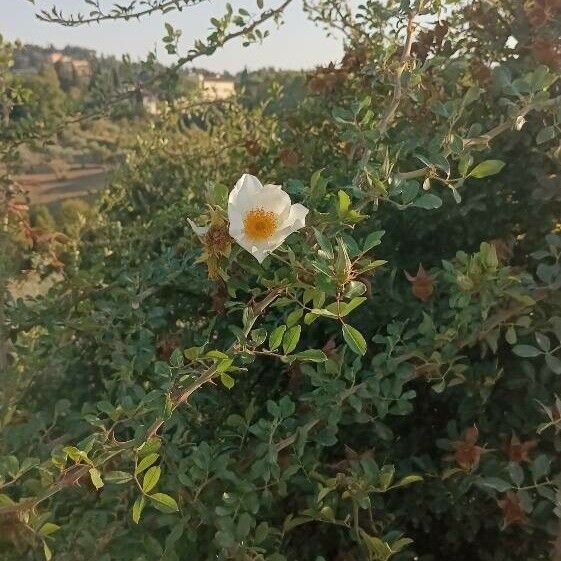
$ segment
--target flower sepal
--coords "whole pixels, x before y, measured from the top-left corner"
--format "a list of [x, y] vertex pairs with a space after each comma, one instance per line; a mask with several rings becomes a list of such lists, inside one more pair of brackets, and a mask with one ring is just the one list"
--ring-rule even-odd
[[206, 226], [198, 226], [194, 221], [189, 218], [187, 220], [192, 229], [204, 246], [204, 251], [196, 262], [206, 262], [208, 270], [208, 275], [210, 279], [216, 279], [221, 278], [225, 281], [229, 278], [225, 270], [220, 268], [220, 257], [228, 258], [231, 251], [231, 244], [232, 240], [228, 232], [228, 222], [218, 209], [210, 208], [208, 223]]

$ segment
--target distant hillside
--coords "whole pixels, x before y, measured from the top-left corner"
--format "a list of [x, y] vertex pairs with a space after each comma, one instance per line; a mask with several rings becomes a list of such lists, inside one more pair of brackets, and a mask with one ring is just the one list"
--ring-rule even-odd
[[17, 72], [38, 72], [45, 66], [53, 63], [53, 55], [61, 55], [72, 60], [82, 60], [91, 62], [97, 58], [96, 51], [76, 46], [67, 46], [62, 49], [57, 49], [52, 45], [46, 47], [30, 44], [24, 44], [14, 52], [14, 63], [13, 70]]
[[[25, 44], [15, 50], [13, 70], [17, 73], [37, 73], [46, 66], [54, 64], [61, 59], [66, 62], [86, 62], [91, 66], [92, 72], [103, 70], [111, 70], [120, 68], [125, 64], [133, 67], [140, 64], [131, 61], [126, 56], [121, 59], [117, 57], [100, 55], [94, 50], [74, 45], [68, 45], [61, 49], [57, 49], [54, 45], [42, 46], [31, 44]], [[233, 80], [237, 83], [244, 82], [260, 83], [274, 81], [281, 81], [304, 75], [304, 72], [296, 71], [278, 70], [271, 66], [253, 71], [243, 70], [235, 74], [225, 71], [219, 74], [224, 78]], [[191, 67], [182, 70], [181, 75], [199, 75], [205, 77], [214, 76], [218, 74], [203, 67]], [[165, 66], [156, 63], [156, 68]]]

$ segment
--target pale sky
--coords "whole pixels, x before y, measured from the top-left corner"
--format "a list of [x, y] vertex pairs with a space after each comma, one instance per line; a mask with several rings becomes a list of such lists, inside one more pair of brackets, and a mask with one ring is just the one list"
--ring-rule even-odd
[[[162, 46], [161, 39], [164, 35], [164, 22], [170, 22], [175, 28], [183, 29], [182, 44], [185, 51], [189, 48], [195, 38], [206, 38], [210, 17], [219, 16], [224, 12], [226, 0], [207, 0], [180, 13], [174, 12], [164, 15], [157, 14], [138, 21], [112, 22], [70, 28], [39, 21], [34, 14], [40, 9], [49, 9], [54, 4], [68, 13], [76, 10], [87, 11], [87, 7], [82, 0], [36, 0], [35, 6], [27, 0], [0, 0], [0, 5], [10, 4], [0, 21], [0, 33], [8, 40], [19, 39], [25, 43], [32, 43], [44, 46], [54, 44], [57, 49], [69, 44], [91, 48], [103, 54], [121, 55], [128, 52], [135, 59], [141, 58], [156, 45], [159, 58], [164, 62], [170, 61]], [[340, 59], [342, 55], [342, 43], [340, 38], [327, 38], [325, 32], [308, 20], [302, 9], [301, 0], [296, 0], [287, 8], [284, 25], [279, 29], [270, 25], [271, 34], [262, 45], [254, 45], [244, 48], [240, 41], [230, 43], [210, 57], [200, 57], [195, 64], [217, 72], [225, 70], [235, 72], [244, 68], [255, 69], [266, 66], [288, 69], [312, 68], [317, 65]], [[245, 8], [251, 13], [258, 11], [254, 0], [230, 0], [234, 9]], [[281, 0], [265, 0], [265, 9], [277, 6]], [[114, 3], [103, 0], [106, 5]]]

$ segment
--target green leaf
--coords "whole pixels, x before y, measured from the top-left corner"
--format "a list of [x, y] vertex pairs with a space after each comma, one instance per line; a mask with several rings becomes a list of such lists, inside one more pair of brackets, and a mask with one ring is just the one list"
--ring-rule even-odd
[[283, 531], [286, 533], [297, 527], [307, 523], [314, 522], [314, 518], [301, 516], [299, 517], [295, 517], [290, 513], [285, 520], [283, 524]]
[[393, 488], [402, 487], [410, 485], [424, 480], [422, 476], [414, 474], [409, 475], [404, 477], [395, 484], [394, 483]]
[[309, 312], [305, 314], [304, 319], [304, 324], [306, 325], [310, 325], [319, 317], [318, 315], [311, 312]]
[[469, 154], [464, 154], [460, 159], [458, 165], [458, 171], [462, 177], [465, 177], [468, 172], [469, 167], [472, 165], [473, 161], [473, 157]]
[[267, 333], [266, 329], [262, 328], [251, 330], [250, 335], [252, 342], [259, 346], [259, 345], [263, 344], [267, 337]]
[[332, 245], [326, 237], [318, 230], [314, 228], [313, 229], [317, 241], [324, 255], [329, 259], [333, 259], [333, 249]]
[[247, 537], [250, 531], [254, 521], [252, 517], [247, 513], [245, 512], [240, 515], [236, 529], [236, 535], [238, 539], [242, 540]]
[[49, 547], [45, 541], [43, 539], [43, 550], [46, 561], [50, 561], [52, 558], [52, 553]]
[[132, 480], [133, 476], [127, 472], [121, 471], [112, 471], [105, 474], [105, 481], [117, 484], [123, 484], [128, 482]]
[[331, 112], [333, 119], [339, 123], [346, 124], [352, 124], [354, 119], [354, 113], [349, 109], [341, 107], [334, 107]]
[[220, 360], [216, 366], [216, 373], [222, 373], [228, 370], [232, 364], [233, 363], [233, 359], [229, 358], [225, 359]]
[[217, 350], [211, 350], [207, 352], [205, 356], [209, 358], [222, 359], [228, 359], [229, 357], [227, 354], [221, 351]]
[[555, 127], [550, 125], [545, 127], [540, 130], [536, 137], [537, 144], [542, 144], [549, 141], [554, 139], [556, 135], [556, 131]]
[[135, 523], [138, 524], [143, 510], [145, 506], [145, 500], [144, 496], [139, 496], [135, 501], [133, 505], [132, 514], [132, 518]]
[[496, 477], [486, 477], [481, 479], [481, 484], [482, 486], [491, 488], [501, 493], [502, 493], [512, 488], [512, 485], [508, 482], [500, 478]]
[[183, 352], [184, 356], [189, 360], [195, 360], [200, 356], [201, 352], [201, 348], [199, 347], [192, 347], [185, 349]]
[[556, 374], [561, 375], [561, 360], [558, 358], [550, 354], [546, 354], [545, 357], [545, 361], [547, 366], [550, 370]]
[[375, 260], [363, 265], [361, 265], [360, 272], [361, 274], [367, 272], [367, 271], [371, 271], [382, 266], [386, 264], [388, 262], [385, 260]]
[[515, 326], [510, 325], [506, 331], [505, 336], [506, 341], [510, 344], [513, 345], [516, 343], [517, 339], [516, 331], [514, 327]]
[[541, 454], [533, 461], [531, 466], [532, 476], [535, 482], [538, 482], [548, 474], [550, 470], [550, 458], [544, 454]]
[[351, 350], [357, 354], [362, 355], [366, 354], [367, 345], [365, 340], [361, 333], [355, 328], [347, 324], [343, 324], [342, 329], [343, 337], [345, 341]]
[[440, 208], [442, 204], [442, 200], [437, 196], [431, 193], [423, 193], [419, 198], [414, 201], [414, 206], [422, 209], [429, 210]]
[[269, 533], [269, 525], [265, 522], [261, 522], [256, 528], [254, 534], [254, 541], [257, 545], [258, 544], [264, 541]]
[[464, 96], [463, 102], [466, 107], [475, 101], [478, 100], [483, 90], [477, 86], [471, 86], [468, 90]]
[[286, 323], [287, 327], [291, 327], [295, 325], [299, 322], [303, 315], [304, 311], [302, 308], [297, 308], [288, 314], [286, 321]]
[[551, 346], [551, 342], [548, 336], [545, 335], [539, 332], [535, 332], [535, 337], [536, 341], [541, 349], [546, 352], [550, 351]]
[[339, 211], [342, 215], [343, 214], [347, 213], [350, 207], [351, 201], [351, 200], [349, 196], [345, 191], [340, 190], [338, 191], [339, 207]]
[[157, 452], [161, 447], [161, 442], [160, 438], [156, 437], [151, 437], [139, 447], [138, 452], [140, 458], [144, 458], [151, 454]]
[[538, 349], [530, 345], [523, 344], [519, 344], [514, 346], [512, 350], [518, 356], [526, 358], [531, 357], [536, 357], [544, 353]]
[[512, 480], [517, 487], [521, 486], [524, 480], [524, 472], [522, 468], [519, 464], [514, 462], [510, 462], [508, 468], [509, 473]]
[[[77, 462], [81, 462], [83, 461], [87, 463], [91, 463], [87, 455], [84, 451], [79, 450], [76, 446], [68, 446], [63, 448], [63, 450], [73, 461]], [[14, 473], [13, 469], [10, 473]]]
[[362, 296], [367, 290], [366, 285], [362, 282], [353, 280], [347, 284], [345, 289], [344, 296], [348, 298], [353, 298], [358, 296]]
[[367, 237], [364, 243], [363, 252], [366, 252], [375, 247], [379, 245], [383, 236], [385, 233], [384, 229], [379, 231], [371, 232]]
[[475, 168], [473, 168], [469, 174], [470, 177], [479, 178], [483, 178], [489, 176], [494, 175], [498, 173], [502, 170], [505, 165], [505, 163], [499, 160], [486, 160], [477, 165]]
[[98, 469], [94, 468], [90, 468], [89, 470], [90, 478], [94, 487], [98, 490], [104, 486], [103, 479], [102, 481], [101, 475]]
[[143, 479], [142, 488], [145, 493], [149, 493], [157, 484], [160, 478], [161, 474], [161, 468], [158, 466], [153, 466], [147, 470], [145, 474]]
[[299, 324], [288, 329], [284, 335], [282, 344], [283, 346], [284, 353], [287, 354], [291, 353], [296, 347], [299, 341], [301, 333], [301, 327]]
[[387, 561], [391, 557], [393, 552], [388, 543], [385, 542], [379, 538], [368, 534], [361, 529], [360, 530], [360, 535], [370, 554], [370, 559], [378, 561]]
[[[222, 206], [224, 209], [227, 204], [227, 201], [229, 193], [229, 189], [227, 185], [219, 183], [214, 184], [209, 184], [206, 191], [207, 202], [212, 205], [217, 206]], [[240, 14], [242, 11], [240, 8]]]
[[345, 316], [347, 315], [368, 299], [365, 297], [354, 297], [351, 301], [342, 305], [341, 316]]
[[408, 204], [412, 202], [418, 195], [420, 190], [419, 184], [414, 181], [410, 181], [404, 183], [401, 190], [401, 196], [403, 204]]
[[271, 400], [268, 400], [266, 404], [267, 410], [270, 415], [274, 417], [278, 417], [281, 415], [279, 405], [278, 407], [277, 403]]
[[384, 465], [380, 471], [379, 480], [380, 489], [385, 490], [389, 488], [394, 477], [395, 471], [395, 467], [392, 465]]
[[8, 496], [4, 494], [0, 494], [0, 506], [10, 506], [15, 504], [15, 502]]
[[41, 527], [38, 534], [44, 537], [51, 535], [59, 530], [60, 527], [56, 524], [48, 522]]
[[393, 553], [397, 553], [399, 552], [409, 545], [413, 544], [413, 540], [409, 538], [403, 537], [391, 543], [391, 549]]
[[313, 308], [311, 312], [312, 313], [316, 315], [321, 316], [333, 318], [338, 318], [337, 314], [332, 311], [328, 309]]
[[157, 493], [148, 496], [153, 506], [162, 512], [167, 513], [177, 512], [179, 509], [177, 503], [174, 498], [166, 494], [162, 493]]
[[154, 371], [156, 375], [166, 377], [170, 376], [171, 370], [170, 372], [170, 368], [168, 364], [162, 361], [157, 361], [154, 366]]
[[230, 389], [234, 387], [235, 383], [235, 381], [229, 374], [225, 373], [221, 373], [220, 378], [222, 384], [228, 389]]
[[271, 333], [269, 337], [269, 349], [274, 352], [280, 345], [282, 341], [285, 331], [286, 333], [287, 325], [280, 325], [274, 329]]
[[309, 349], [290, 356], [292, 358], [301, 361], [307, 361], [311, 362], [320, 363], [327, 361], [327, 357], [323, 351], [314, 349]]
[[149, 467], [156, 462], [159, 456], [157, 453], [151, 453], [146, 455], [137, 466], [135, 473], [137, 475], [141, 473]]
[[179, 367], [183, 366], [184, 362], [184, 359], [183, 354], [180, 349], [175, 349], [172, 353], [170, 358], [170, 362], [173, 367]]

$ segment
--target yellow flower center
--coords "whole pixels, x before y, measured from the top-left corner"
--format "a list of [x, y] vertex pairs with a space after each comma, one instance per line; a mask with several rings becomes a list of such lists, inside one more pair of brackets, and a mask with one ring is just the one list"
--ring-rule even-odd
[[277, 217], [273, 212], [264, 210], [263, 208], [256, 208], [248, 211], [243, 220], [245, 234], [250, 240], [259, 241], [263, 241], [271, 237], [275, 231], [277, 226]]

